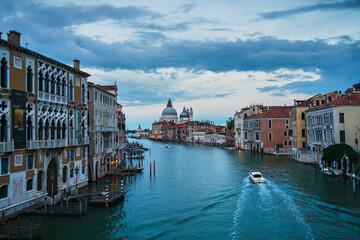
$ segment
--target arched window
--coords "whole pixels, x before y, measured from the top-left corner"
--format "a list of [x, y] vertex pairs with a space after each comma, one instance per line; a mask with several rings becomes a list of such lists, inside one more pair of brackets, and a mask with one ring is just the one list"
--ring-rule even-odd
[[38, 86], [39, 90], [39, 91], [43, 91], [44, 90], [43, 87], [43, 83], [44, 79], [42, 71], [40, 71], [39, 74], [39, 88]]
[[38, 123], [39, 124], [38, 127], [38, 140], [43, 140], [43, 121], [41, 118]]
[[6, 183], [4, 186], [3, 184], [0, 188], [0, 199], [3, 199], [8, 197], [8, 186]]
[[7, 61], [5, 57], [4, 56], [0, 62], [1, 66], [0, 68], [1, 72], [0, 77], [1, 78], [0, 83], [1, 88], [8, 88], [8, 83], [7, 85], [8, 81], [7, 70], [8, 69], [7, 65]]
[[56, 129], [55, 121], [53, 120], [51, 124], [51, 139], [55, 139], [55, 135]]
[[56, 139], [61, 139], [61, 124], [59, 120], [57, 126]]
[[272, 133], [270, 131], [268, 136], [270, 137], [268, 137], [271, 142], [272, 138]]
[[66, 125], [64, 120], [62, 128], [62, 139], [65, 139], [66, 137]]
[[27, 119], [26, 124], [26, 129], [27, 141], [29, 141], [33, 140], [33, 123], [31, 118], [30, 115]]
[[8, 136], [7, 138], [8, 133], [7, 133], [8, 128], [8, 124], [5, 114], [1, 116], [0, 123], [0, 142], [7, 142]]
[[47, 72], [45, 75], [45, 92], [47, 93], [51, 92], [49, 90], [49, 83], [50, 79], [49, 81], [49, 76]]
[[62, 88], [61, 92], [62, 96], [65, 96], [66, 94], [66, 84], [64, 79], [62, 82]]
[[69, 87], [70, 97], [70, 101], [73, 101], [73, 88], [74, 88], [73, 84], [73, 80], [70, 80]]
[[48, 118], [45, 123], [45, 140], [49, 139], [49, 130], [50, 124]]
[[31, 178], [32, 179], [28, 179], [26, 182], [26, 191], [32, 191], [33, 189], [33, 179]]
[[51, 94], [55, 94], [55, 86], [56, 82], [55, 81], [55, 77], [52, 77], [51, 82]]
[[57, 78], [56, 89], [56, 94], [59, 95], [60, 95], [61, 83], [59, 77]]
[[32, 93], [33, 91], [33, 71], [31, 66], [29, 65], [27, 69], [27, 92], [28, 92]]
[[69, 129], [70, 135], [70, 139], [73, 139], [74, 138], [73, 133], [73, 122], [71, 119], [69, 126], [70, 124]]

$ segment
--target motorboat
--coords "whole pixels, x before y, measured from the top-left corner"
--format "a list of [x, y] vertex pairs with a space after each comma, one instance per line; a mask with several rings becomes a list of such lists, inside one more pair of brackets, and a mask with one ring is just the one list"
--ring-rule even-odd
[[330, 167], [328, 168], [324, 168], [323, 170], [324, 174], [328, 176], [335, 177], [339, 176], [340, 174], [339, 172], [334, 170], [334, 169]]
[[168, 148], [168, 145], [165, 145], [165, 148]]
[[249, 174], [251, 179], [253, 182], [254, 183], [265, 183], [265, 180], [260, 172], [256, 171], [250, 170]]

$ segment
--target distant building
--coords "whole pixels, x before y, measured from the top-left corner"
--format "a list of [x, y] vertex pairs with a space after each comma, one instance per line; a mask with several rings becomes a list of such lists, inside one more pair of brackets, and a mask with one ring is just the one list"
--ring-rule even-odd
[[150, 131], [144, 131], [141, 127], [139, 123], [139, 126], [136, 132], [135, 133], [135, 137], [138, 138], [148, 138], [148, 137], [150, 133]]
[[259, 152], [271, 153], [278, 152], [290, 153], [292, 143], [290, 139], [289, 132], [291, 128], [291, 107], [272, 106], [266, 111], [260, 114], [249, 117], [244, 120], [244, 149]]

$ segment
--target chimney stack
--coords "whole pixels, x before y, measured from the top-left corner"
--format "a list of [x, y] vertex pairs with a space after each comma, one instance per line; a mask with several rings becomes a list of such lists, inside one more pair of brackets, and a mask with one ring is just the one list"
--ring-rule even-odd
[[8, 40], [8, 42], [14, 43], [15, 44], [20, 45], [20, 39], [21, 33], [14, 30], [10, 30], [8, 34], [7, 32]]
[[75, 59], [73, 60], [74, 64], [74, 68], [78, 70], [80, 70], [80, 61], [77, 59]]

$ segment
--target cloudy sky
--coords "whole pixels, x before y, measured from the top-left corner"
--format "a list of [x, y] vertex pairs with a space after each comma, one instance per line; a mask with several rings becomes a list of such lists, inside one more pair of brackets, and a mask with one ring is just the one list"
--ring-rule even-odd
[[199, 0], [177, 1], [155, 0], [110, 0], [106, 1], [92, 0], [0, 0], [0, 31], [4, 33], [14, 29], [22, 33], [21, 45], [28, 44], [28, 48], [70, 65], [74, 58], [80, 59], [82, 70], [91, 74], [89, 81], [100, 84], [118, 84], [118, 102], [123, 104], [129, 129], [135, 129], [139, 123], [144, 127], [151, 127], [151, 123], [158, 119], [170, 96], [179, 115], [184, 105], [194, 109], [194, 120], [211, 120], [218, 124], [223, 124], [227, 118], [243, 107], [253, 103], [262, 103], [268, 105], [291, 105], [294, 99], [305, 99], [317, 93], [325, 93], [336, 90], [343, 91], [360, 81], [360, 0], [294, 0], [290, 1], [280, 0], [271, 1], [265, 0]]

